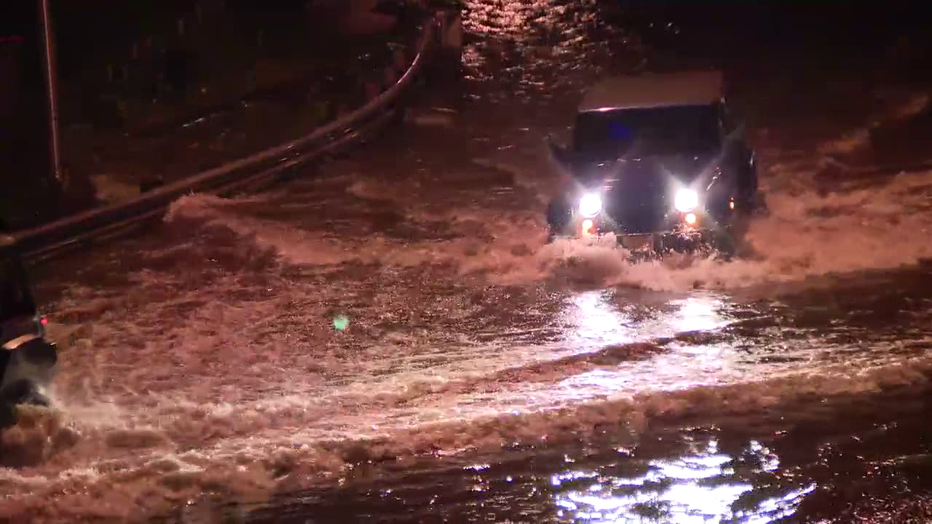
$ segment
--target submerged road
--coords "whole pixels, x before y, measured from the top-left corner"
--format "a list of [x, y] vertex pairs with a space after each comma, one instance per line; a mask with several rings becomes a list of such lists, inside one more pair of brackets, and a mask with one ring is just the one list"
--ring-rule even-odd
[[[927, 389], [932, 372], [932, 267], [932, 172], [855, 176], [837, 165], [857, 159], [859, 171], [871, 167], [870, 130], [891, 128], [928, 110], [926, 91], [894, 83], [865, 85], [852, 73], [810, 67], [802, 50], [793, 72], [772, 72], [738, 51], [722, 65], [719, 48], [690, 45], [709, 28], [649, 13], [634, 17], [590, 2], [471, 0], [467, 17], [466, 79], [426, 95], [398, 130], [354, 154], [262, 194], [230, 200], [195, 194], [175, 202], [160, 226], [148, 234], [40, 267], [34, 275], [63, 358], [54, 396], [63, 409], [59, 416], [37, 414], [3, 436], [0, 515], [17, 520], [131, 520], [156, 515], [176, 521], [411, 522], [642, 522], [907, 521], [927, 514], [929, 457]], [[769, 214], [753, 221], [748, 238], [754, 256], [730, 263], [687, 258], [632, 265], [614, 242], [560, 241], [547, 245], [542, 212], [560, 177], [546, 155], [545, 136], [565, 134], [582, 88], [606, 73], [705, 64], [738, 70], [735, 101], [748, 117], [748, 137], [758, 152]]]

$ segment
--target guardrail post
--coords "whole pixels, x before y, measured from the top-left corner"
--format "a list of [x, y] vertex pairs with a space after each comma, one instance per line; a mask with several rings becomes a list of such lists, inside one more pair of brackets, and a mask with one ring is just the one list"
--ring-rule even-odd
[[38, 5], [42, 39], [41, 43], [44, 71], [49, 124], [50, 168], [55, 179], [60, 185], [63, 183], [61, 169], [59, 125], [58, 88], [58, 83], [51, 15], [49, 5], [49, 0], [39, 0]]
[[460, 77], [462, 70], [463, 38], [462, 15], [459, 9], [446, 9], [438, 12], [437, 16], [439, 20], [439, 33], [438, 37], [439, 47], [438, 58], [434, 66], [443, 77], [455, 79]]

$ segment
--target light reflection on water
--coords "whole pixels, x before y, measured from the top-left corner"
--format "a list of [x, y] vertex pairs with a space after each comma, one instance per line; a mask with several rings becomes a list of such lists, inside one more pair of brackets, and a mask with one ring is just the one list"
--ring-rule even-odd
[[466, 32], [477, 37], [464, 48], [463, 62], [469, 80], [501, 82], [512, 85], [505, 98], [513, 100], [534, 92], [548, 99], [559, 87], [576, 83], [583, 71], [598, 71], [616, 52], [609, 43], [616, 40], [623, 48], [626, 41], [620, 34], [619, 28], [605, 23], [599, 13], [598, 3], [594, 0], [466, 0], [466, 9], [463, 21]]
[[657, 312], [652, 318], [634, 319], [613, 301], [611, 291], [589, 291], [576, 294], [570, 301], [570, 308], [563, 314], [572, 332], [570, 340], [578, 344], [580, 350], [589, 350], [606, 346], [673, 336], [680, 333], [717, 330], [733, 321], [726, 313], [727, 303], [718, 295], [702, 293], [670, 301], [664, 311]]
[[607, 299], [608, 293], [600, 291], [589, 291], [574, 296], [572, 300], [573, 309], [569, 314], [570, 319], [575, 325], [574, 341], [580, 344], [582, 350], [601, 347], [607, 345], [622, 344], [633, 340], [634, 333], [632, 328], [633, 322], [629, 317], [619, 310]]
[[[577, 400], [606, 394], [655, 390], [659, 389], [676, 390], [697, 385], [726, 382], [741, 378], [743, 371], [732, 364], [737, 357], [736, 349], [728, 342], [717, 341], [713, 343], [671, 343], [652, 358], [619, 363], [615, 367], [594, 369], [573, 375], [560, 382], [558, 391]], [[572, 339], [580, 352], [592, 351], [609, 346], [635, 342], [649, 341], [684, 333], [713, 332], [729, 324], [733, 319], [728, 316], [726, 301], [716, 294], [700, 293], [668, 302], [669, 307], [651, 319], [633, 319], [610, 300], [608, 292], [593, 291], [576, 295], [566, 316], [575, 330]]]
[[650, 460], [643, 474], [635, 476], [614, 476], [606, 472], [572, 471], [553, 476], [550, 483], [557, 488], [568, 481], [582, 488], [556, 493], [553, 498], [558, 517], [595, 523], [646, 522], [693, 523], [725, 522], [766, 523], [790, 516], [795, 512], [804, 497], [815, 489], [815, 484], [788, 487], [767, 497], [755, 492], [754, 478], [774, 472], [779, 466], [779, 458], [759, 442], [751, 441], [738, 457], [719, 451], [715, 438], [709, 440], [705, 448], [686, 456]]
[[721, 298], [710, 294], [698, 294], [679, 300], [675, 300], [671, 304], [678, 308], [673, 317], [671, 324], [678, 332], [703, 331], [717, 329], [726, 325], [730, 321], [722, 314], [725, 304]]
[[[596, 22], [594, 0], [535, 0], [516, 2], [493, 2], [472, 0], [467, 2], [468, 10], [463, 26], [471, 33], [489, 38], [509, 38], [517, 41], [540, 40], [558, 42], [579, 40], [579, 27]], [[576, 28], [571, 26], [571, 22], [577, 22]]]

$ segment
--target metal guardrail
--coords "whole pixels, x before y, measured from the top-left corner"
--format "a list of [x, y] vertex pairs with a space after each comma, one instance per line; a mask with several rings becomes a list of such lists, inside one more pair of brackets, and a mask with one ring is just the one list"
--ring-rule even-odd
[[226, 194], [268, 182], [287, 170], [358, 141], [372, 134], [389, 121], [395, 109], [395, 104], [414, 82], [438, 42], [438, 28], [444, 22], [441, 13], [426, 21], [417, 45], [415, 55], [406, 71], [392, 86], [356, 110], [299, 138], [144, 193], [137, 199], [127, 202], [93, 209], [33, 228], [11, 233], [0, 245], [0, 250], [13, 245], [25, 259], [36, 262], [72, 248], [77, 248], [91, 241], [105, 239], [161, 215], [171, 202], [187, 194], [198, 192]]

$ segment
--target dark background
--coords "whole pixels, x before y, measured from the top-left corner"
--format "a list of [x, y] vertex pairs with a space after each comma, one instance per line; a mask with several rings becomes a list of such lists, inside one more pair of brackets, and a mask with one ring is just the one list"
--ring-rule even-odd
[[29, 216], [23, 220], [35, 219], [37, 215], [29, 210], [39, 207], [41, 200], [35, 195], [56, 193], [55, 183], [50, 175], [49, 150], [49, 131], [40, 43], [41, 39], [38, 22], [38, 13], [35, 2], [19, 0], [7, 1], [0, 19], [0, 167], [0, 206], [6, 208], [22, 206], [24, 197], [30, 201], [24, 206]]

